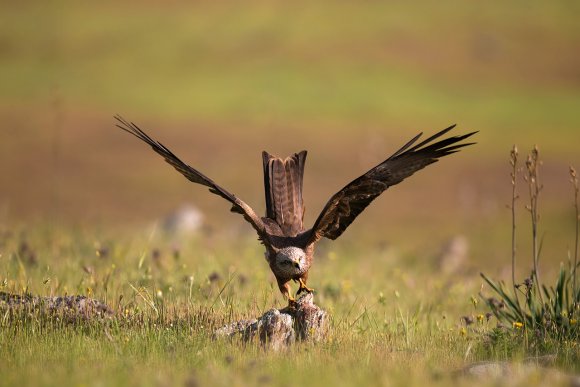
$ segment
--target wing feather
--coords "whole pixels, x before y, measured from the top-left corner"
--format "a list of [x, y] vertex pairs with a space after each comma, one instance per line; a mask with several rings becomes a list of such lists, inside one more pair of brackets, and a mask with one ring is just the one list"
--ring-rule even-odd
[[389, 187], [399, 183], [419, 170], [433, 163], [437, 162], [439, 158], [455, 153], [461, 148], [475, 143], [458, 143], [476, 133], [472, 132], [464, 135], [450, 137], [436, 142], [432, 142], [444, 135], [456, 126], [453, 125], [437, 133], [423, 141], [413, 146], [422, 134], [417, 135], [386, 160], [351, 182], [331, 197], [320, 214], [309, 234], [309, 243], [313, 243], [324, 237], [334, 240], [340, 236], [362, 211], [377, 197]]
[[243, 215], [244, 219], [249, 222], [258, 233], [261, 239], [265, 241], [267, 237], [266, 227], [260, 217], [258, 217], [251, 207], [231, 193], [218, 185], [212, 180], [197, 170], [182, 161], [161, 143], [153, 139], [133, 123], [126, 120], [117, 114], [114, 118], [119, 122], [115, 125], [125, 131], [131, 134], [149, 145], [153, 150], [164, 158], [166, 162], [172, 166], [190, 181], [208, 187], [210, 192], [224, 198], [232, 204], [231, 211]]

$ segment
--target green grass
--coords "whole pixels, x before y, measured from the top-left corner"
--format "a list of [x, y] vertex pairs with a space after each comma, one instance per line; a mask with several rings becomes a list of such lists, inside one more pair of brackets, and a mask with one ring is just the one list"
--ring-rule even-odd
[[[409, 256], [390, 249], [366, 249], [364, 259], [348, 249], [320, 251], [311, 274], [310, 284], [317, 289], [316, 301], [331, 314], [331, 332], [327, 341], [317, 345], [305, 343], [279, 354], [267, 353], [255, 345], [245, 346], [237, 341], [211, 340], [211, 331], [229, 321], [257, 316], [273, 306], [283, 306], [283, 300], [253, 238], [215, 239], [208, 244], [208, 236], [181, 242], [178, 258], [174, 254], [175, 240], [146, 229], [111, 234], [96, 230], [21, 228], [4, 235], [0, 272], [3, 291], [39, 294], [90, 294], [109, 303], [121, 315], [111, 320], [70, 322], [58, 315], [22, 312], [1, 314], [0, 345], [2, 384], [87, 385], [107, 384], [134, 385], [180, 384], [193, 378], [201, 385], [246, 385], [260, 383], [283, 385], [299, 382], [305, 385], [318, 385], [322, 383], [420, 385], [437, 381], [443, 385], [452, 381], [452, 372], [467, 363], [487, 359], [520, 359], [530, 354], [520, 347], [506, 349], [506, 342], [484, 347], [482, 333], [496, 325], [494, 320], [477, 322], [466, 329], [460, 317], [467, 315], [475, 317], [486, 312], [485, 306], [471, 303], [481, 286], [476, 275], [446, 275], [438, 271], [422, 256]], [[557, 365], [566, 370], [577, 371], [578, 343], [568, 343], [551, 349], [558, 355]], [[158, 261], [151, 258], [154, 247], [162, 253]], [[216, 282], [207, 279], [214, 271], [221, 276]], [[107, 247], [109, 253], [97, 255], [96, 251]], [[20, 247], [24, 240], [29, 247], [25, 250]], [[35, 254], [36, 261], [30, 259], [30, 251]]]

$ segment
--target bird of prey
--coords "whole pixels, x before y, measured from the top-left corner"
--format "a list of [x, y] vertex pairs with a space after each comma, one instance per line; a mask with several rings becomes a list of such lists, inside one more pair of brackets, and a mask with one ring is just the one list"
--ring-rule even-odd
[[265, 257], [277, 281], [279, 289], [292, 306], [295, 300], [291, 293], [290, 280], [300, 283], [297, 295], [304, 291], [313, 291], [307, 285], [308, 275], [313, 259], [316, 243], [323, 237], [336, 240], [366, 207], [386, 189], [399, 183], [419, 170], [435, 162], [440, 158], [456, 152], [461, 148], [474, 144], [461, 142], [477, 132], [472, 132], [464, 135], [440, 138], [456, 126], [451, 126], [418, 143], [421, 133], [413, 138], [387, 159], [351, 182], [331, 197], [316, 220], [312, 228], [305, 229], [303, 222], [304, 208], [302, 195], [303, 189], [303, 175], [307, 151], [302, 151], [284, 159], [276, 157], [266, 152], [262, 152], [266, 209], [265, 217], [258, 216], [250, 206], [236, 196], [220, 186], [211, 179], [181, 160], [166, 147], [152, 138], [134, 124], [117, 115], [117, 126], [133, 135], [147, 144], [179, 172], [192, 182], [206, 186], [213, 193], [230, 202], [232, 212], [239, 213], [254, 228], [266, 250]]

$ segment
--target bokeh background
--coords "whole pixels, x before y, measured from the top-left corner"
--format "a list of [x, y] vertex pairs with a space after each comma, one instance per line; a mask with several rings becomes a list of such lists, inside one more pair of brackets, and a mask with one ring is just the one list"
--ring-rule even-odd
[[[366, 244], [394, 246], [434, 257], [444, 241], [460, 234], [468, 239], [471, 262], [480, 269], [499, 270], [509, 263], [510, 213], [505, 207], [511, 196], [508, 155], [514, 143], [523, 155], [537, 143], [543, 157], [541, 210], [545, 260], [553, 263], [565, 260], [573, 239], [572, 189], [569, 182], [568, 166], [580, 167], [580, 3], [568, 0], [548, 1], [466, 2], [445, 0], [415, 3], [399, 1], [323, 2], [244, 1], [228, 2], [195, 1], [3, 2], [0, 17], [0, 220], [6, 228], [16, 224], [25, 227], [78, 225], [103, 228], [143, 227], [162, 219], [186, 202], [197, 207], [204, 216], [206, 231], [236, 236], [253, 234], [240, 217], [229, 213], [227, 203], [185, 180], [140, 142], [114, 127], [113, 114], [118, 113], [142, 127], [184, 159], [263, 213], [264, 207], [260, 151], [265, 150], [283, 156], [306, 148], [309, 152], [305, 181], [306, 223], [311, 224], [327, 200], [339, 188], [391, 154], [417, 132], [432, 133], [457, 122], [456, 134], [476, 130], [478, 144], [431, 167], [383, 194], [336, 243], [343, 247]], [[525, 209], [526, 190], [520, 178], [519, 222], [522, 246], [529, 233]]]

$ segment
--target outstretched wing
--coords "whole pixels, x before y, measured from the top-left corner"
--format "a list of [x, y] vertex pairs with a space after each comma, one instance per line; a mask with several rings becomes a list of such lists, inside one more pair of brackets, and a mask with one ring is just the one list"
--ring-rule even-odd
[[457, 144], [477, 132], [474, 132], [459, 136], [450, 137], [436, 142], [432, 142], [455, 127], [454, 125], [439, 132], [427, 139], [412, 147], [422, 134], [416, 136], [389, 158], [370, 170], [347, 185], [333, 196], [327, 203], [314, 224], [309, 237], [310, 244], [324, 237], [334, 240], [339, 237], [354, 220], [373, 200], [389, 187], [397, 184], [417, 171], [435, 162], [440, 158], [456, 152], [461, 148], [475, 143]]
[[253, 209], [244, 202], [218, 185], [200, 172], [182, 161], [163, 145], [150, 137], [133, 123], [127, 121], [117, 114], [114, 118], [118, 121], [116, 126], [129, 133], [151, 146], [154, 151], [162, 156], [165, 160], [190, 181], [209, 187], [209, 191], [224, 198], [232, 204], [231, 212], [242, 214], [245, 220], [249, 222], [258, 233], [263, 241], [267, 236], [265, 225], [259, 216], [257, 216]]

